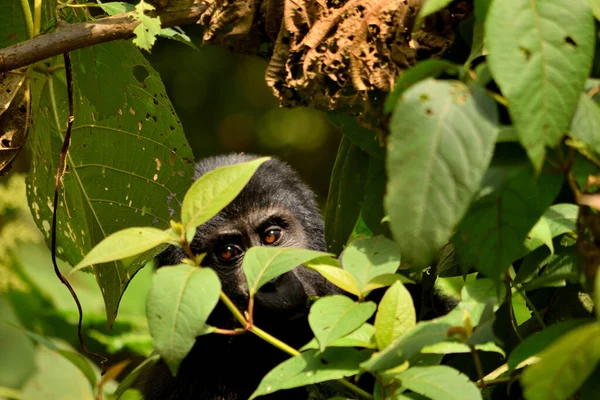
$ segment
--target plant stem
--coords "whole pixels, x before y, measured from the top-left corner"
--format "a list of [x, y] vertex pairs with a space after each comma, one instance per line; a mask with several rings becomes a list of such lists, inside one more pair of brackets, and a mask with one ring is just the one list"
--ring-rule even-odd
[[35, 0], [34, 3], [33, 29], [33, 35], [37, 36], [40, 32], [41, 28], [41, 22], [42, 4], [42, 0]]
[[220, 294], [220, 299], [232, 313], [236, 319], [240, 322], [240, 323], [245, 329], [248, 325], [248, 322], [244, 317], [241, 312], [237, 307], [221, 289]]
[[[276, 347], [292, 356], [296, 356], [302, 354], [297, 350], [278, 339], [272, 336], [266, 332], [256, 326], [252, 326], [250, 331], [262, 339]], [[348, 381], [344, 379], [338, 379], [338, 382], [347, 388], [358, 394], [366, 399], [372, 400], [373, 396], [369, 393], [359, 387]]]
[[22, 12], [23, 12], [24, 20], [26, 26], [28, 38], [30, 39], [33, 38], [34, 34], [34, 27], [31, 10], [28, 0], [20, 0]]

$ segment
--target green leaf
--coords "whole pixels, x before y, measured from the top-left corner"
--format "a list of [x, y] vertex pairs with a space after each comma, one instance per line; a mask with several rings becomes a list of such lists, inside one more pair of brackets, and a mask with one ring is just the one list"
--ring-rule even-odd
[[206, 324], [207, 319], [218, 302], [221, 286], [218, 276], [212, 269], [196, 267], [181, 264], [173, 267], [164, 267], [158, 270], [153, 279], [153, 285], [147, 296], [147, 309], [149, 330], [153, 338], [156, 349], [167, 364], [172, 374], [176, 375], [179, 365], [193, 346], [197, 336], [210, 333], [214, 329]]
[[[169, 228], [169, 219], [179, 220], [181, 199], [192, 181], [193, 155], [186, 141], [181, 124], [174, 111], [158, 74], [130, 42], [117, 41], [71, 52], [75, 84], [75, 120], [73, 124], [73, 139], [67, 159], [68, 171], [63, 178], [57, 225], [57, 255], [72, 265], [78, 264], [91, 249], [110, 234], [132, 226], [149, 226], [160, 229]], [[35, 73], [32, 82], [32, 109], [34, 122], [28, 138], [33, 163], [27, 180], [27, 197], [35, 221], [49, 246], [54, 178], [68, 114], [67, 91], [62, 71], [50, 74]], [[146, 254], [129, 265], [117, 261], [94, 266], [94, 271], [103, 296], [109, 325], [115, 320], [121, 297], [131, 278], [154, 254]], [[63, 65], [61, 57], [51, 61], [52, 65]], [[52, 97], [56, 104], [58, 120], [54, 117]]]
[[190, 188], [184, 197], [182, 209], [182, 221], [185, 231], [195, 233], [196, 228], [209, 220], [232, 201], [236, 198], [250, 180], [258, 168], [270, 158], [263, 157], [251, 161], [222, 167], [210, 171], [200, 177]]
[[406, 333], [416, 325], [416, 313], [411, 295], [401, 282], [396, 282], [388, 289], [379, 304], [377, 313], [375, 319], [376, 339], [378, 348], [382, 349], [388, 346], [392, 342]]
[[93, 400], [96, 398], [93, 390], [83, 373], [70, 362], [56, 352], [41, 346], [36, 350], [36, 371], [30, 378], [21, 390], [21, 395], [20, 400], [62, 400], [66, 399]]
[[246, 277], [250, 296], [254, 296], [263, 285], [272, 279], [287, 272], [304, 263], [321, 257], [328, 256], [329, 254], [313, 250], [285, 247], [253, 246], [245, 253], [242, 266], [243, 271]]
[[391, 120], [388, 148], [387, 169], [389, 180], [384, 204], [391, 221], [390, 227], [401, 249], [402, 256], [410, 264], [417, 267], [426, 267], [451, 236], [456, 226], [464, 215], [476, 191], [491, 159], [498, 130], [496, 106], [491, 98], [478, 88], [469, 89], [460, 82], [426, 80], [412, 87], [404, 94], [402, 102], [398, 104]]
[[[347, 335], [335, 340], [328, 345], [328, 348], [335, 347], [359, 347], [376, 349], [377, 347], [375, 337], [375, 326], [365, 323]], [[319, 341], [314, 337], [310, 342], [303, 346], [300, 351], [304, 351], [310, 349], [319, 349]]]
[[122, 13], [130, 12], [135, 10], [136, 8], [134, 5], [123, 2], [114, 2], [102, 3], [101, 1], [97, 1], [102, 10], [110, 16]]
[[5, 0], [0, 3], [0, 48], [4, 48], [27, 39], [27, 33], [20, 1], [18, 0]]
[[591, 67], [595, 49], [595, 23], [586, 1], [566, 2], [562, 0], [543, 0], [537, 1], [519, 0], [515, 1], [493, 1], [489, 9], [486, 24], [485, 38], [489, 53], [487, 58], [493, 75], [509, 104], [509, 112], [520, 139], [537, 171], [541, 170], [546, 153], [545, 146], [557, 146], [568, 127]]
[[250, 396], [249, 400], [284, 389], [289, 389], [342, 378], [355, 375], [361, 371], [357, 365], [369, 357], [368, 353], [363, 353], [351, 348], [331, 348], [320, 354], [317, 350], [310, 350], [285, 361], [268, 373], [262, 380], [255, 392]]
[[358, 303], [343, 295], [336, 295], [318, 299], [310, 309], [308, 319], [309, 324], [315, 335], [319, 343], [320, 350], [324, 351], [327, 346], [334, 341], [350, 333], [358, 328], [370, 318], [376, 309], [376, 304], [372, 302]]
[[600, 20], [600, 0], [589, 0], [589, 4], [591, 9], [594, 16], [597, 20]]
[[26, 331], [27, 335], [36, 342], [42, 345], [48, 349], [54, 351], [65, 359], [82, 372], [90, 384], [92, 388], [96, 387], [98, 377], [91, 364], [84, 356], [74, 351], [66, 350], [60, 348], [49, 339], [32, 332]]
[[427, 78], [434, 78], [444, 73], [454, 75], [458, 75], [460, 68], [460, 66], [445, 60], [433, 59], [430, 59], [421, 61], [402, 73], [397, 80], [393, 89], [386, 99], [384, 113], [389, 113], [393, 111], [405, 91], [415, 84]]
[[597, 318], [600, 319], [600, 274], [596, 273], [595, 286], [594, 295], [595, 305], [595, 309]]
[[600, 138], [597, 133], [600, 129], [600, 109], [595, 101], [584, 94], [580, 94], [578, 104], [569, 129], [569, 136], [582, 142], [597, 154], [600, 154]]
[[[381, 144], [377, 135], [373, 130], [366, 128], [358, 123], [356, 117], [343, 113], [335, 113], [329, 112], [328, 117], [335, 126], [339, 127], [343, 134], [342, 142], [344, 142], [344, 138], [350, 141], [345, 143], [346, 147], [350, 142], [361, 149], [372, 157], [379, 160], [384, 160], [385, 156], [385, 147]], [[340, 143], [340, 149], [343, 147]]]
[[385, 215], [383, 201], [386, 189], [387, 180], [384, 160], [378, 159], [370, 156], [364, 191], [364, 198], [360, 208], [361, 215], [368, 228], [374, 233], [369, 236], [384, 234], [388, 231], [387, 226], [382, 223]]
[[305, 266], [319, 273], [329, 281], [338, 287], [356, 296], [360, 296], [361, 292], [353, 276], [347, 271], [337, 266], [320, 263], [318, 259], [308, 263]]
[[[456, 342], [446, 341], [423, 347], [421, 350], [421, 354], [453, 354], [460, 353], [467, 354], [473, 352], [470, 346], [464, 343]], [[477, 351], [493, 352], [497, 353], [505, 357], [505, 351], [493, 342], [489, 342], [482, 344], [477, 344], [473, 346]]]
[[386, 274], [394, 274], [400, 265], [400, 252], [397, 244], [390, 240], [382, 236], [377, 236], [372, 238], [367, 238], [355, 240], [351, 242], [341, 255], [341, 264], [344, 270], [348, 271], [354, 278], [360, 291], [364, 294], [366, 285], [378, 276]]
[[553, 239], [551, 230], [549, 225], [546, 219], [542, 216], [529, 232], [525, 241], [525, 247], [531, 251], [539, 247], [543, 244], [546, 245], [552, 254], [554, 253], [554, 246], [552, 240]]
[[600, 323], [591, 323], [575, 329], [567, 333], [539, 354], [541, 360], [535, 364], [526, 368], [521, 377], [521, 383], [524, 389], [524, 396], [528, 400], [566, 399], [575, 393], [593, 371], [600, 360]]
[[390, 286], [399, 281], [403, 283], [415, 284], [415, 282], [401, 274], [385, 274], [377, 276], [370, 281], [365, 286], [362, 292], [364, 296], [371, 291], [377, 289]]
[[158, 362], [160, 358], [160, 354], [154, 354], [147, 358], [141, 363], [133, 370], [127, 374], [127, 375], [119, 384], [119, 385], [115, 391], [114, 394], [117, 400], [135, 383], [139, 377], [148, 373], [154, 365]]
[[150, 51], [156, 40], [156, 36], [161, 32], [161, 21], [159, 16], [151, 17], [144, 14], [146, 10], [150, 11], [155, 9], [155, 7], [141, 0], [135, 7], [136, 13], [133, 17], [141, 22], [133, 31], [135, 38], [133, 39], [133, 43], [144, 50]]
[[453, 0], [425, 0], [423, 5], [421, 9], [418, 14], [414, 24], [413, 30], [418, 30], [421, 26], [423, 22], [426, 17], [439, 11], [443, 9], [449, 5]]
[[452, 368], [447, 366], [439, 365], [440, 366], [418, 367], [413, 367], [397, 375], [397, 378], [400, 382], [402, 388], [408, 389], [425, 396], [432, 400], [477, 400], [482, 399], [481, 393], [474, 382], [470, 381], [467, 376]]
[[369, 156], [345, 136], [341, 140], [330, 181], [329, 193], [325, 210], [325, 237], [329, 252], [339, 254], [343, 248], [352, 232], [355, 223], [360, 213], [361, 204], [364, 194]]
[[510, 354], [507, 361], [507, 365], [510, 371], [516, 369], [519, 364], [529, 358], [541, 352], [566, 333], [585, 324], [589, 324], [593, 320], [589, 319], [574, 319], [557, 323], [546, 328], [529, 336], [516, 347]]
[[491, 166], [484, 180], [479, 197], [471, 206], [467, 214], [458, 227], [452, 241], [456, 251], [465, 266], [475, 265], [476, 269], [492, 279], [500, 279], [514, 260], [522, 256], [525, 252], [523, 243], [529, 232], [543, 213], [552, 202], [559, 191], [562, 183], [562, 177], [558, 174], [543, 174], [536, 178], [529, 167], [516, 164], [509, 166]]
[[178, 239], [173, 237], [170, 229], [164, 231], [155, 228], [143, 227], [137, 228], [129, 228], [114, 233], [108, 236], [95, 246], [73, 269], [78, 270], [90, 265], [125, 259], [143, 253], [160, 245]]

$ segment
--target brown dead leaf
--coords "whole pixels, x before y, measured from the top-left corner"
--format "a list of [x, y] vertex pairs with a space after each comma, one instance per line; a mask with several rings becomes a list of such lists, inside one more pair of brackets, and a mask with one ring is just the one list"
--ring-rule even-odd
[[30, 92], [29, 81], [25, 74], [25, 68], [0, 74], [0, 175], [7, 172], [12, 162], [16, 157], [25, 143], [29, 126], [30, 105]]
[[396, 78], [401, 72], [423, 59], [441, 56], [454, 40], [454, 25], [470, 13], [471, 1], [454, 1], [449, 8], [426, 18], [421, 28], [412, 33], [415, 20], [424, 0], [197, 0], [209, 6], [198, 22], [205, 27], [204, 41], [226, 46], [234, 51], [255, 54], [264, 54], [267, 47], [271, 56], [266, 75], [266, 81], [283, 106], [292, 107], [310, 103], [321, 110], [335, 110], [364, 116], [363, 120], [379, 121], [384, 125], [381, 108], [386, 93], [392, 89]]

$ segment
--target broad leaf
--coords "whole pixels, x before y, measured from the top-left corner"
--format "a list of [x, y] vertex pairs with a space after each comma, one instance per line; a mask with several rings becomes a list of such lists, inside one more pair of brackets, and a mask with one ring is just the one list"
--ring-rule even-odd
[[332, 348], [327, 350], [323, 353], [320, 353], [316, 350], [309, 350], [282, 363], [267, 374], [262, 380], [259, 386], [251, 396], [249, 400], [284, 389], [289, 389], [342, 378], [358, 374], [360, 371], [358, 365], [368, 357], [368, 353], [363, 353], [351, 348]]
[[[359, 347], [376, 349], [377, 347], [375, 336], [375, 326], [365, 323], [358, 328], [347, 335], [335, 340], [328, 345], [328, 347]], [[310, 349], [319, 349], [319, 344], [318, 339], [314, 338], [300, 349], [303, 351]]]
[[541, 171], [547, 146], [554, 147], [559, 144], [568, 127], [591, 67], [594, 54], [595, 38], [595, 24], [592, 14], [586, 1], [567, 2], [563, 0], [513, 1], [495, 1], [491, 3], [486, 21], [485, 39], [489, 52], [488, 58], [489, 66], [496, 81], [508, 101], [509, 112], [520, 139], [537, 171]]
[[452, 368], [447, 366], [439, 365], [440, 366], [418, 367], [413, 367], [397, 375], [397, 378], [400, 382], [402, 388], [408, 389], [425, 396], [432, 400], [478, 400], [482, 399], [481, 393], [474, 382], [470, 381], [467, 376]]
[[334, 341], [350, 333], [358, 328], [370, 318], [376, 309], [376, 304], [372, 302], [358, 303], [343, 295], [336, 295], [318, 299], [310, 309], [308, 319], [309, 324], [315, 335], [319, 343], [320, 350], [324, 351], [327, 346]]
[[386, 292], [379, 304], [375, 320], [376, 338], [378, 348], [382, 349], [388, 346], [392, 342], [406, 333], [416, 325], [416, 312], [411, 295], [401, 282], [395, 282]]
[[263, 285], [272, 279], [287, 272], [304, 263], [328, 255], [327, 253], [304, 249], [285, 247], [277, 247], [255, 246], [249, 249], [244, 256], [242, 268], [247, 280], [250, 296], [254, 296]]
[[141, 228], [129, 228], [114, 233], [106, 237], [87, 254], [84, 259], [77, 264], [74, 269], [77, 270], [95, 264], [124, 259], [143, 253], [160, 245], [178, 239], [172, 236], [171, 230], [161, 230], [154, 228]]
[[466, 216], [460, 224], [452, 240], [455, 248], [465, 266], [473, 265], [487, 276], [497, 280], [506, 272], [513, 261], [524, 254], [524, 241], [531, 229], [557, 195], [562, 183], [562, 177], [557, 174], [543, 174], [536, 178], [529, 167], [516, 165], [510, 166], [491, 166], [482, 185], [480, 196], [471, 206]]
[[[120, 41], [95, 46], [72, 52], [75, 87], [75, 117], [72, 142], [67, 159], [67, 172], [62, 181], [57, 224], [57, 251], [59, 256], [72, 265], [76, 265], [95, 245], [114, 232], [133, 226], [149, 226], [160, 229], [168, 228], [170, 219], [179, 220], [180, 203], [191, 182], [193, 156], [158, 74], [132, 44]], [[32, 154], [32, 164], [27, 183], [28, 200], [36, 223], [50, 245], [50, 228], [55, 175], [61, 143], [64, 136], [68, 112], [63, 70], [57, 67], [52, 74], [34, 74], [32, 78], [33, 124], [28, 141]], [[120, 262], [113, 262], [93, 267], [105, 301], [108, 323], [112, 324], [116, 316], [120, 299], [131, 278], [153, 255], [149, 253], [127, 266]], [[57, 120], [53, 111], [51, 97], [56, 101]], [[52, 65], [63, 64], [61, 58], [52, 61]]]
[[391, 230], [399, 245], [404, 259], [414, 266], [426, 267], [451, 236], [457, 223], [461, 220], [478, 188], [491, 159], [498, 130], [497, 111], [493, 100], [480, 89], [466, 87], [461, 82], [438, 81], [429, 79], [410, 88], [395, 109], [390, 125], [391, 133], [388, 145], [387, 167], [389, 182], [384, 204], [391, 221]]
[[529, 400], [566, 399], [575, 393], [593, 371], [600, 360], [600, 324], [592, 323], [575, 329], [567, 333], [539, 354], [541, 360], [535, 364], [528, 367], [521, 376], [521, 384], [523, 385], [525, 398]]
[[311, 269], [319, 273], [329, 281], [338, 287], [356, 296], [360, 296], [361, 292], [353, 276], [347, 271], [337, 266], [318, 262], [318, 259], [313, 262], [306, 263], [306, 267]]
[[519, 344], [510, 354], [507, 361], [507, 364], [510, 371], [514, 370], [520, 363], [542, 351], [566, 333], [582, 325], [592, 322], [592, 319], [575, 319], [557, 323], [531, 335]]
[[554, 249], [552, 233], [549, 225], [546, 219], [542, 216], [538, 221], [533, 227], [529, 233], [525, 241], [525, 247], [530, 251], [534, 250], [542, 245], [546, 245], [552, 254], [554, 253]]
[[210, 171], [203, 175], [193, 184], [184, 197], [182, 209], [182, 222], [187, 233], [192, 232], [192, 238], [196, 228], [209, 220], [232, 201], [236, 198], [250, 180], [258, 168], [265, 162], [269, 160], [268, 156], [247, 162], [225, 166]]
[[341, 256], [341, 264], [344, 270], [348, 271], [354, 278], [360, 291], [364, 292], [367, 284], [380, 275], [389, 274], [394, 274], [400, 265], [400, 252], [397, 244], [383, 236], [375, 236], [377, 237], [360, 239], [352, 241], [344, 251]]
[[401, 274], [384, 274], [376, 277], [371, 280], [364, 288], [362, 293], [365, 295], [371, 291], [377, 289], [390, 286], [399, 281], [405, 283], [415, 284], [415, 282]]
[[27, 39], [27, 34], [21, 3], [19, 0], [7, 0], [0, 2], [0, 48], [4, 48]]
[[600, 138], [597, 133], [600, 131], [600, 109], [596, 102], [583, 93], [579, 97], [579, 101], [569, 129], [570, 136], [582, 142], [597, 154], [600, 154]]
[[127, 390], [134, 384], [139, 377], [149, 373], [152, 367], [158, 362], [160, 358], [159, 354], [154, 354], [149, 357], [139, 364], [135, 369], [128, 373], [126, 377], [119, 383], [119, 385], [115, 391], [114, 395], [118, 398]]
[[329, 252], [336, 254], [341, 252], [354, 227], [354, 223], [358, 218], [364, 193], [369, 155], [363, 151], [344, 136], [341, 141], [331, 176], [329, 190], [325, 212], [325, 237]]
[[197, 336], [203, 335], [211, 332], [213, 328], [206, 324], [207, 319], [218, 302], [221, 285], [217, 274], [209, 268], [192, 267], [184, 264], [172, 267], [164, 267], [158, 270], [153, 280], [153, 285], [147, 294], [147, 306], [148, 324], [156, 349], [167, 364], [172, 374], [176, 374], [181, 362], [194, 345]]
[[[361, 149], [372, 157], [379, 160], [384, 160], [385, 156], [385, 148], [380, 141], [376, 133], [372, 130], [366, 128], [358, 123], [356, 117], [343, 113], [329, 113], [328, 116], [332, 123], [340, 128], [345, 138], [350, 140], [343, 145], [346, 146], [351, 143]], [[340, 144], [340, 148], [342, 148], [342, 144]]]

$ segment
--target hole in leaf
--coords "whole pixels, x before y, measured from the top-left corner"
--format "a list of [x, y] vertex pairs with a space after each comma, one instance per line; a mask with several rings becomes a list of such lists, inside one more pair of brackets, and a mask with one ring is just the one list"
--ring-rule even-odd
[[425, 112], [425, 113], [427, 116], [431, 116], [433, 113], [434, 112], [430, 109], [426, 109]]
[[522, 46], [519, 49], [524, 55], [527, 61], [530, 59], [531, 55], [531, 51], [528, 49]]
[[10, 146], [10, 140], [6, 138], [3, 138], [0, 142], [0, 144], [3, 146], [1, 147], [9, 148]]
[[565, 39], [565, 43], [574, 47], [576, 47], [578, 46], [574, 39], [570, 36], [567, 36]]
[[149, 74], [148, 70], [143, 66], [141, 65], [135, 65], [133, 69], [133, 74], [136, 80], [142, 85], [146, 78], [148, 78]]

